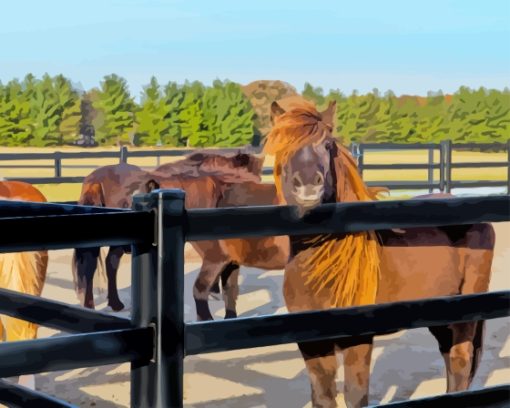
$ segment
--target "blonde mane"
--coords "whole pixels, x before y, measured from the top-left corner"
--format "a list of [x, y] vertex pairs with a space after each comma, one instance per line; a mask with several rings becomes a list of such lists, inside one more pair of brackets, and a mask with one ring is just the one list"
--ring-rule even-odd
[[[325, 290], [331, 295], [331, 304], [334, 308], [374, 303], [377, 291], [379, 275], [379, 261], [378, 246], [374, 231], [346, 234], [343, 238], [336, 238], [329, 235], [319, 235], [309, 242], [318, 245], [313, 252], [305, 257], [297, 257], [298, 266], [306, 271], [307, 281], [316, 294]], [[282, 169], [296, 152], [306, 145], [320, 141], [324, 136], [326, 130], [332, 131], [330, 127], [322, 121], [321, 114], [310, 104], [302, 105], [288, 111], [279, 116], [272, 130], [267, 137], [263, 152], [275, 156], [274, 173], [278, 197], [281, 204], [286, 204], [283, 194]], [[379, 189], [369, 189], [358, 173], [356, 163], [346, 148], [337, 144], [337, 155], [334, 159], [335, 171], [344, 177], [337, 177], [337, 202], [369, 201], [376, 200]]]

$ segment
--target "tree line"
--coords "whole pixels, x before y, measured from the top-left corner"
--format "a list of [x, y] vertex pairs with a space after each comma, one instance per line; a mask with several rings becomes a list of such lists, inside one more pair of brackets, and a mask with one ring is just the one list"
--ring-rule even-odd
[[324, 108], [330, 100], [337, 100], [336, 134], [346, 143], [355, 142], [372, 142], [417, 143], [438, 142], [447, 138], [457, 143], [479, 143], [506, 142], [510, 137], [510, 89], [498, 90], [481, 88], [477, 90], [461, 87], [454, 94], [446, 95], [441, 92], [429, 92], [426, 97], [414, 96], [397, 96], [390, 91], [381, 96], [377, 89], [362, 96], [355, 92], [350, 95], [345, 95], [338, 91], [330, 91], [326, 96], [321, 88], [315, 88], [307, 82], [302, 93], [304, 97], [315, 102], [319, 107]]
[[[254, 92], [247, 92], [245, 87], [233, 82], [216, 80], [210, 87], [197, 81], [180, 84], [173, 82], [161, 85], [154, 76], [143, 90], [138, 103], [130, 93], [126, 80], [114, 74], [105, 76], [99, 87], [86, 91], [77, 90], [68, 78], [61, 75], [54, 76], [44, 75], [40, 80], [29, 74], [21, 81], [15, 79], [0, 85], [0, 146], [54, 146], [71, 145], [86, 136], [103, 146], [125, 144], [144, 146], [234, 147], [246, 145], [265, 136], [267, 129], [260, 117], [270, 108], [259, 106], [261, 100], [271, 103], [269, 93], [263, 98], [264, 86]], [[306, 83], [302, 92], [304, 97], [315, 102], [321, 110], [332, 99], [337, 101], [336, 135], [345, 143], [356, 142], [399, 142], [403, 143], [434, 142], [445, 139], [451, 139], [456, 142], [505, 142], [510, 136], [510, 90], [489, 90], [482, 88], [475, 90], [463, 87], [453, 94], [429, 93], [426, 97], [414, 96], [396, 96], [391, 91], [381, 95], [377, 90], [363, 95], [356, 92], [346, 95], [337, 90], [327, 92]]]

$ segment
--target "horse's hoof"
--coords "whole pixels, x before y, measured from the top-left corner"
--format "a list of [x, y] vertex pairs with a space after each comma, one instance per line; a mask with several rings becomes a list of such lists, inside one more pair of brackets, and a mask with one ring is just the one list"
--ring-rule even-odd
[[116, 300], [114, 301], [109, 301], [108, 304], [114, 312], [118, 312], [123, 310], [125, 306], [124, 305], [120, 300]]
[[237, 314], [236, 311], [228, 310], [226, 310], [225, 317], [225, 319], [228, 319], [237, 318]]

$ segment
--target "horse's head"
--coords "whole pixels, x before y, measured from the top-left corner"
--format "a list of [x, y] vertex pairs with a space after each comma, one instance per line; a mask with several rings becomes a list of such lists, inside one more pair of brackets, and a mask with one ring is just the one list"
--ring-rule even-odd
[[334, 161], [337, 154], [337, 146], [332, 134], [336, 103], [332, 102], [324, 112], [318, 112], [309, 108], [304, 109], [296, 108], [286, 111], [276, 102], [272, 103], [271, 110], [274, 126], [273, 130], [269, 136], [265, 147], [276, 156], [275, 163], [275, 174], [280, 197], [286, 204], [296, 206], [300, 216], [322, 203], [336, 201], [336, 186], [337, 182]]

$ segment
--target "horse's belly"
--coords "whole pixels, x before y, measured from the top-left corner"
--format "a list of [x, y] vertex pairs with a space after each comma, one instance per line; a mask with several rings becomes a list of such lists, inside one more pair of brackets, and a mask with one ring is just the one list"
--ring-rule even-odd
[[377, 303], [389, 302], [459, 294], [463, 274], [459, 250], [448, 246], [421, 246], [419, 247], [383, 247], [381, 251], [381, 271], [377, 299]]
[[288, 262], [289, 254], [289, 242], [287, 236], [280, 236], [276, 237], [247, 239], [234, 239], [222, 241], [222, 245], [233, 260], [244, 266], [253, 267], [264, 269], [283, 269]]

